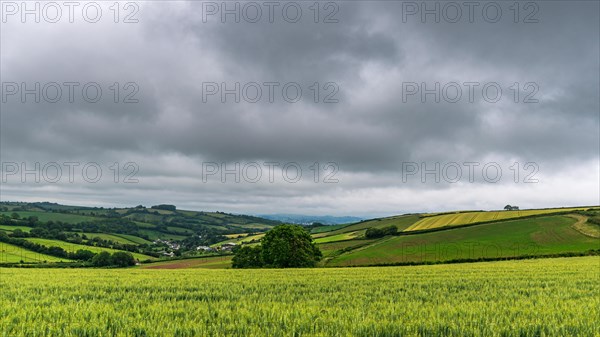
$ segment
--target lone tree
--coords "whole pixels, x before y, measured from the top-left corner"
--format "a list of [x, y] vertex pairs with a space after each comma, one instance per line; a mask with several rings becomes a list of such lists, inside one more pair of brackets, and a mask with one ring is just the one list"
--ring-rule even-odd
[[313, 241], [309, 233], [303, 227], [296, 225], [279, 225], [266, 233], [262, 240], [261, 246], [256, 248], [246, 247], [242, 247], [237, 251], [233, 261], [233, 268], [254, 268], [258, 267], [281, 268], [289, 268], [314, 267], [323, 255]]
[[234, 250], [235, 254], [232, 260], [232, 264], [233, 268], [259, 268], [263, 266], [262, 257], [262, 250], [260, 246], [256, 247], [243, 246], [238, 249]]

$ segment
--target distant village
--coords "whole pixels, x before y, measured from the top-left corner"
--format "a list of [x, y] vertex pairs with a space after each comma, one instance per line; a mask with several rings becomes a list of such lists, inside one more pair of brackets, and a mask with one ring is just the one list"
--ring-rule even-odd
[[[165, 256], [172, 257], [176, 256], [175, 251], [180, 251], [181, 245], [177, 243], [167, 240], [157, 239], [152, 242], [156, 245], [166, 245], [171, 251], [164, 250], [158, 253]], [[214, 252], [227, 252], [232, 250], [237, 244], [235, 243], [229, 242], [216, 247], [204, 246], [197, 246], [195, 251], [207, 253]]]

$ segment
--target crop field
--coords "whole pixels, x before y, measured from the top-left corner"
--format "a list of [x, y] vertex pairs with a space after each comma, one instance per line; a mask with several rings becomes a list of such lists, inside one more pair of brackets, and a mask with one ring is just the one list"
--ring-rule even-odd
[[[70, 261], [69, 259], [61, 258], [43, 254], [24, 249], [21, 247], [1, 242], [0, 243], [0, 263], [17, 263], [21, 261], [28, 263], [51, 262], [59, 262], [63, 261], [66, 262]], [[0, 278], [2, 272], [0, 269]]]
[[429, 262], [476, 258], [495, 258], [528, 255], [537, 255], [570, 252], [583, 252], [594, 249], [600, 249], [600, 241], [596, 238], [584, 235], [573, 227], [577, 220], [567, 216], [556, 216], [549, 216], [514, 220], [506, 222], [451, 229], [443, 231], [418, 234], [397, 236], [385, 238], [365, 247], [340, 255], [329, 261], [327, 265], [338, 266], [350, 266], [388, 263]]
[[[26, 240], [42, 245], [49, 247], [54, 246], [63, 248], [66, 252], [74, 252], [81, 249], [84, 250], [88, 250], [92, 252], [97, 253], [104, 251], [111, 253], [119, 251], [114, 249], [108, 248], [91, 246], [75, 244], [58, 240], [43, 239], [35, 238], [27, 238]], [[130, 253], [137, 259], [141, 260], [152, 259], [156, 259], [150, 256], [137, 253]]]
[[404, 231], [422, 230], [453, 226], [464, 225], [473, 223], [495, 221], [515, 218], [528, 216], [570, 211], [581, 210], [588, 209], [586, 208], [574, 208], [552, 209], [521, 210], [517, 211], [512, 211], [464, 212], [445, 214], [432, 216], [428, 216], [411, 225]]
[[598, 276], [599, 258], [595, 257], [568, 258], [407, 267], [342, 268], [279, 270], [205, 270], [84, 269], [1, 269], [0, 274], [0, 334], [4, 337], [146, 336], [151, 337], [222, 336], [441, 336], [449, 337], [554, 336], [597, 337], [600, 333], [600, 304]]

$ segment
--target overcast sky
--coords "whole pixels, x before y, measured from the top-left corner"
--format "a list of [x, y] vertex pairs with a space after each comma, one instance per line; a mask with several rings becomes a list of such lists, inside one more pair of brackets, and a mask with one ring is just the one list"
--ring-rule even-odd
[[[2, 89], [1, 122], [2, 201], [42, 201], [110, 207], [170, 203], [182, 208], [258, 214], [283, 213], [379, 216], [409, 212], [466, 209], [499, 209], [510, 203], [526, 208], [600, 204], [599, 2], [595, 1], [553, 1], [521, 2], [517, 9], [512, 1], [476, 2], [469, 8], [462, 2], [341, 1], [337, 2], [227, 2], [227, 9], [218, 2], [182, 1], [121, 2], [117, 11], [112, 2], [81, 2], [70, 8], [62, 3], [28, 2], [29, 15], [19, 2], [2, 2], [0, 61]], [[35, 5], [39, 4], [39, 23], [35, 23]]]

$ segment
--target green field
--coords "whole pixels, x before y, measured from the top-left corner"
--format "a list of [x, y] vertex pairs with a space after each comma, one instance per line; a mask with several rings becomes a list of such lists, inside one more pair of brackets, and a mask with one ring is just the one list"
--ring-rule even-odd
[[21, 261], [28, 263], [53, 262], [69, 262], [69, 259], [55, 257], [53, 256], [42, 254], [28, 250], [21, 247], [1, 242], [0, 243], [0, 263], [18, 263]]
[[403, 216], [395, 216], [386, 218], [376, 219], [365, 221], [350, 225], [346, 225], [339, 229], [319, 234], [314, 235], [314, 237], [319, 237], [335, 235], [343, 233], [352, 232], [361, 230], [365, 230], [369, 228], [378, 228], [385, 227], [393, 225], [397, 227], [399, 232], [404, 230], [419, 220], [419, 215], [405, 215]]
[[152, 242], [136, 236], [124, 234], [112, 234], [115, 236], [123, 238], [127, 240], [136, 244], [152, 244]]
[[[67, 242], [56, 240], [45, 239], [35, 238], [27, 238], [26, 240], [42, 245], [49, 247], [54, 246], [63, 248], [66, 252], [75, 252], [78, 250], [88, 250], [92, 252], [97, 253], [104, 251], [112, 253], [119, 251], [114, 249], [101, 247], [97, 247], [84, 245], [75, 244]], [[152, 259], [156, 259], [153, 257], [137, 253], [130, 253], [137, 259], [141, 260]]]
[[3, 336], [17, 337], [78, 336], [145, 336], [149, 337], [236, 336], [350, 336], [369, 337], [386, 336], [505, 337], [566, 336], [585, 337], [600, 336], [600, 284], [598, 280], [599, 257], [568, 258], [407, 267], [273, 270], [154, 270], [132, 269], [119, 270], [83, 269], [3, 269], [0, 281], [0, 330]]
[[336, 230], [349, 226], [349, 224], [339, 224], [337, 225], [328, 225], [320, 227], [314, 228], [311, 230], [311, 234], [316, 234], [328, 232]]
[[373, 239], [369, 239], [367, 240], [352, 240], [323, 243], [317, 245], [325, 257], [331, 256], [336, 254], [343, 250], [347, 250], [355, 248], [364, 246], [373, 243], [377, 240]]
[[561, 253], [568, 252], [582, 252], [593, 249], [600, 249], [600, 243], [598, 239], [587, 236], [574, 229], [572, 225], [576, 223], [575, 219], [565, 216], [547, 216], [451, 229], [436, 232], [388, 237], [378, 241], [366, 247], [357, 249], [339, 256], [329, 261], [328, 265], [338, 266], [392, 263], [448, 261], [455, 259], [490, 258]]
[[357, 231], [349, 232], [333, 235], [322, 237], [321, 237], [314, 239], [315, 244], [316, 243], [325, 243], [339, 241], [350, 240], [355, 239], [359, 237], [364, 236], [364, 230], [360, 230], [362, 231]]
[[254, 240], [259, 240], [266, 234], [262, 233], [258, 234], [246, 236], [239, 238], [234, 238], [222, 241], [211, 245], [211, 247], [217, 247], [222, 245], [226, 243], [234, 243], [238, 244], [243, 243], [247, 243]]
[[589, 207], [584, 207], [582, 208], [569, 208], [547, 209], [520, 210], [516, 211], [490, 211], [486, 212], [482, 211], [472, 212], [460, 212], [430, 216], [426, 216], [406, 229], [406, 231], [433, 229], [443, 227], [450, 227], [475, 223], [497, 221], [521, 217], [571, 211], [584, 210]]
[[21, 226], [16, 226], [0, 225], [0, 230], [8, 231], [11, 232], [17, 229], [19, 229], [24, 232], [30, 232], [32, 228], [33, 227]]
[[186, 238], [184, 235], [168, 234], [153, 230], [147, 229], [143, 229], [138, 231], [140, 232], [140, 233], [147, 236], [152, 240], [160, 239], [167, 240], [182, 240]]
[[98, 237], [104, 240], [109, 240], [117, 243], [126, 244], [130, 244], [134, 245], [139, 244], [151, 244], [152, 242], [136, 236], [116, 233], [112, 234], [96, 233], [91, 233], [87, 232], [80, 234], [85, 234], [89, 239], [93, 238]]
[[195, 269], [199, 268], [216, 269], [222, 269], [231, 268], [232, 255], [227, 255], [223, 256], [202, 257], [198, 258], [186, 259], [159, 262], [148, 264], [143, 265], [140, 269]]
[[52, 221], [59, 221], [73, 224], [87, 221], [91, 221], [98, 220], [98, 218], [88, 216], [73, 214], [58, 213], [46, 212], [22, 211], [16, 212], [0, 212], [2, 214], [10, 217], [12, 213], [17, 213], [22, 218], [26, 218], [32, 216], [37, 217], [39, 221], [43, 222]]
[[89, 239], [98, 238], [115, 242], [115, 243], [128, 244], [136, 244], [136, 243], [119, 235], [114, 234], [94, 233], [82, 233], [80, 234], [85, 234]]

